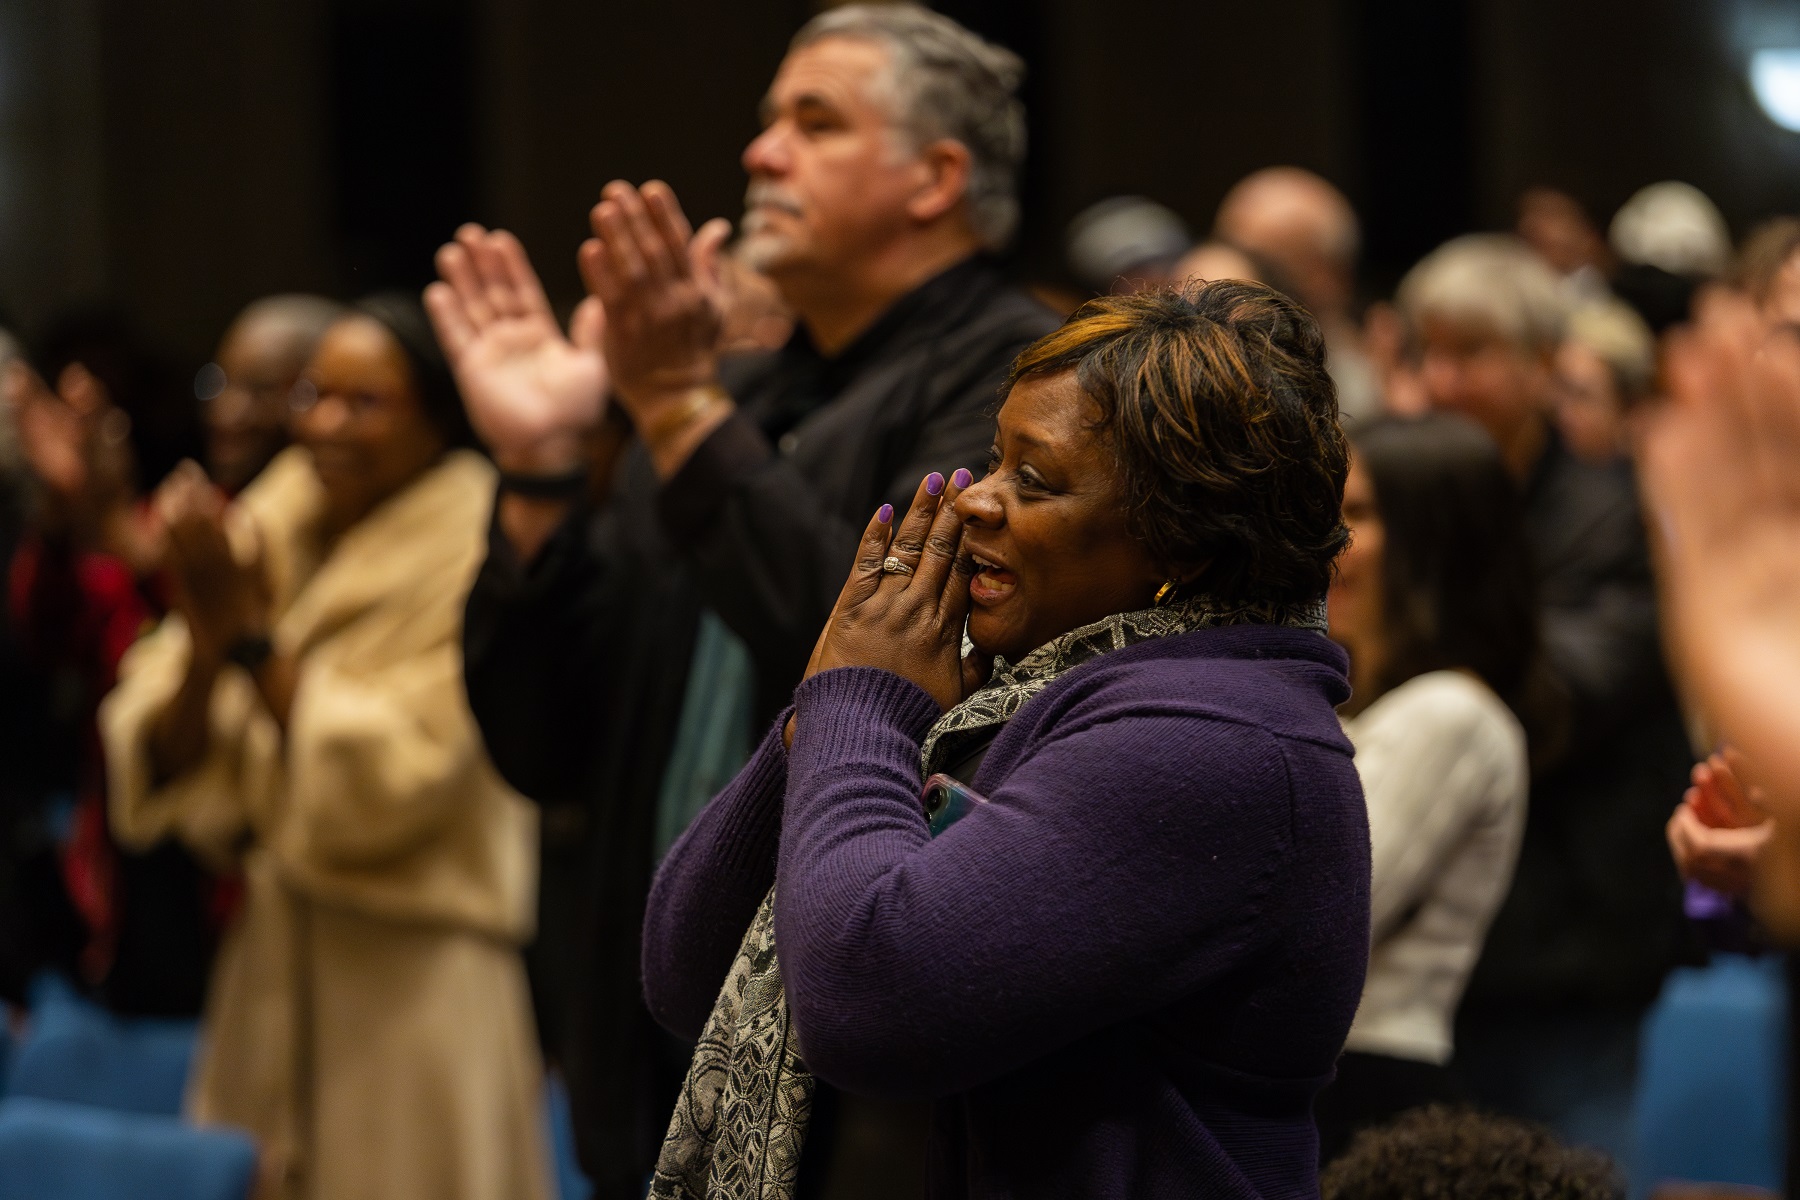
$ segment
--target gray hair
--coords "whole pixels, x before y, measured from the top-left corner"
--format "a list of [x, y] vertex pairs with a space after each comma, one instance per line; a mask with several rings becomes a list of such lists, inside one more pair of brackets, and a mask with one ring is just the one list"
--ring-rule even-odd
[[1444, 243], [1413, 267], [1402, 281], [1396, 296], [1399, 308], [1414, 327], [1427, 315], [1476, 322], [1489, 328], [1522, 350], [1552, 352], [1562, 340], [1568, 315], [1564, 293], [1555, 272], [1520, 239], [1505, 234], [1469, 234]]
[[881, 44], [890, 52], [892, 80], [898, 92], [896, 117], [920, 146], [944, 137], [961, 143], [970, 152], [971, 170], [966, 194], [973, 230], [986, 249], [999, 251], [1010, 241], [1019, 220], [1017, 178], [1026, 148], [1025, 110], [1016, 93], [1024, 75], [1024, 64], [1014, 53], [986, 41], [949, 18], [913, 3], [852, 4], [825, 12], [808, 21], [792, 39], [791, 51], [831, 37], [857, 38]]
[[349, 311], [345, 306], [322, 296], [298, 293], [288, 293], [264, 297], [250, 303], [235, 317], [227, 333], [255, 325], [268, 325], [277, 329], [300, 365], [309, 357], [329, 326]]
[[1609, 242], [1626, 263], [1647, 264], [1673, 274], [1696, 278], [1715, 278], [1727, 272], [1732, 252], [1731, 234], [1717, 206], [1699, 189], [1680, 181], [1664, 181], [1641, 188], [1617, 211], [1609, 228]]
[[1655, 368], [1655, 339], [1650, 329], [1636, 311], [1622, 301], [1608, 297], [1579, 305], [1570, 314], [1566, 338], [1587, 348], [1603, 362], [1611, 372], [1624, 402], [1630, 404], [1648, 393], [1654, 380]]

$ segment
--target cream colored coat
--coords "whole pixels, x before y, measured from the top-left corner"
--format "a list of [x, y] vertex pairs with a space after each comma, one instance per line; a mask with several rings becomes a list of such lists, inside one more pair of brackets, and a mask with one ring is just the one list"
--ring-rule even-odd
[[208, 750], [196, 769], [158, 789], [149, 781], [148, 730], [177, 690], [191, 651], [183, 621], [173, 616], [131, 650], [101, 711], [115, 836], [136, 847], [175, 835], [214, 863], [240, 865], [247, 879], [244, 909], [222, 945], [208, 998], [202, 1055], [188, 1101], [194, 1118], [248, 1128], [263, 1146], [261, 1196], [290, 1200], [533, 1200], [550, 1194], [540, 1120], [541, 1073], [519, 948], [530, 935], [536, 882], [536, 812], [498, 778], [487, 758], [462, 688], [460, 641], [463, 599], [482, 558], [494, 484], [492, 468], [475, 454], [457, 451], [345, 533], [327, 555], [320, 540], [321, 488], [304, 449], [283, 453], [240, 498], [231, 532], [241, 549], [260, 543], [275, 594], [275, 646], [298, 656], [298, 682], [285, 738], [243, 671], [228, 666], [212, 693]]

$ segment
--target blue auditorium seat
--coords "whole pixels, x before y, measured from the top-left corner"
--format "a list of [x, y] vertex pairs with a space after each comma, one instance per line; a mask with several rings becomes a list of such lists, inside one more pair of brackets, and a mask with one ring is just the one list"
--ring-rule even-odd
[[548, 1073], [545, 1082], [545, 1114], [551, 1150], [554, 1179], [559, 1200], [589, 1200], [593, 1190], [591, 1183], [582, 1172], [576, 1158], [572, 1117], [566, 1086], [557, 1074]]
[[125, 1112], [172, 1116], [179, 1113], [197, 1035], [197, 1024], [191, 1021], [116, 1017], [77, 994], [67, 982], [47, 974], [33, 983], [30, 999], [30, 1019], [27, 1031], [13, 1050], [5, 1094], [82, 1104]]
[[0, 1200], [246, 1200], [255, 1178], [256, 1146], [248, 1136], [232, 1130], [193, 1128], [174, 1118], [107, 1111], [86, 1106], [14, 1096], [0, 1102]]
[[1720, 955], [1706, 968], [1682, 968], [1671, 974], [1643, 1026], [1635, 1113], [1638, 1153], [1633, 1172], [1633, 1194], [1642, 1197], [1668, 1181], [1742, 1185], [1780, 1191], [1783, 1179], [1787, 1046], [1787, 994], [1781, 958]]

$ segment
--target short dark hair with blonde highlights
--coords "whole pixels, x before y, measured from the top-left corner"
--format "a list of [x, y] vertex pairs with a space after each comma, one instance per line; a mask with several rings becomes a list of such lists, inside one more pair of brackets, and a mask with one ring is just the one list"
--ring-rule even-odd
[[1269, 287], [1244, 281], [1223, 281], [1091, 300], [1058, 329], [1025, 349], [1014, 364], [1010, 383], [1073, 371], [1076, 383], [1100, 408], [1098, 427], [1109, 436], [1118, 459], [1130, 530], [1147, 545], [1154, 560], [1172, 573], [1201, 568], [1185, 589], [1225, 603], [1295, 603], [1321, 598], [1329, 585], [1334, 560], [1349, 538], [1341, 507], [1349, 459], [1320, 328], [1308, 311]]

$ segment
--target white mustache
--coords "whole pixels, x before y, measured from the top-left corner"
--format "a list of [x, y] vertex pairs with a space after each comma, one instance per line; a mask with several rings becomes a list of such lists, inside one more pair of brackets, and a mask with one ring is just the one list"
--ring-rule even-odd
[[775, 184], [765, 180], [752, 180], [747, 188], [744, 201], [746, 211], [761, 208], [770, 208], [795, 216], [802, 216], [802, 207], [798, 201]]

